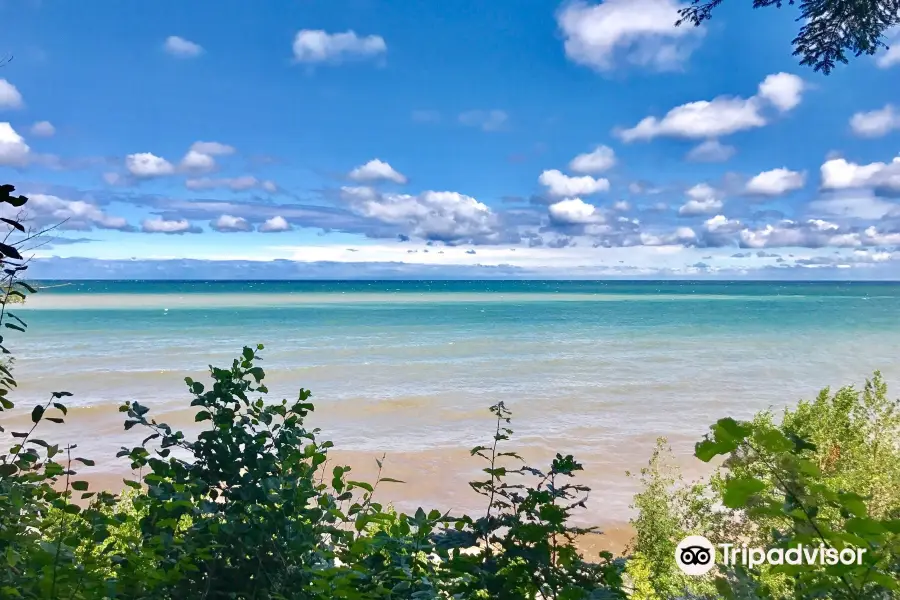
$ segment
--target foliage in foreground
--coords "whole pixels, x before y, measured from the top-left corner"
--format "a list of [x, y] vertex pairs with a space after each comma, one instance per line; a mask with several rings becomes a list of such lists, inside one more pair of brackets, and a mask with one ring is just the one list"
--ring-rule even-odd
[[880, 599], [900, 597], [900, 402], [889, 399], [883, 378], [877, 371], [861, 390], [851, 387], [822, 391], [814, 401], [802, 401], [795, 409], [786, 409], [779, 420], [768, 410], [746, 423], [724, 418], [713, 426], [709, 435], [696, 446], [696, 456], [706, 462], [722, 456], [725, 460], [708, 481], [687, 486], [680, 483], [661, 443], [643, 474], [645, 487], [635, 500], [640, 515], [634, 520], [636, 532], [634, 555], [639, 558], [671, 555], [678, 541], [687, 535], [704, 535], [714, 543], [735, 543], [768, 549], [798, 546], [865, 549], [862, 564], [808, 567], [799, 565], [761, 566], [754, 569], [724, 569], [721, 565], [707, 576], [695, 579], [682, 575], [673, 561], [652, 560], [630, 563], [627, 569], [642, 600], [682, 597], [686, 594], [706, 598], [766, 598], [785, 600], [801, 598]]

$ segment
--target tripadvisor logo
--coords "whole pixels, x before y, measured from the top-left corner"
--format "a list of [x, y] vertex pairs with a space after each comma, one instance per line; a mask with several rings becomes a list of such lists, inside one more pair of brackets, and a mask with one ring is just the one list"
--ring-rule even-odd
[[688, 536], [681, 541], [676, 548], [675, 553], [675, 559], [678, 566], [685, 574], [697, 576], [705, 574], [712, 569], [716, 561], [715, 559], [716, 555], [715, 548], [709, 540], [702, 536]]
[[[721, 543], [717, 545], [721, 553], [721, 563], [725, 566], [741, 565], [752, 568], [765, 564], [774, 565], [807, 565], [834, 566], [838, 564], [847, 565], [861, 565], [865, 548], [846, 547], [841, 550], [823, 545], [813, 546], [800, 544], [786, 548], [772, 548], [767, 550], [729, 543]], [[696, 576], [706, 574], [716, 565], [717, 548], [709, 540], [702, 536], [688, 536], [679, 543], [675, 551], [675, 559], [678, 566], [685, 574]]]

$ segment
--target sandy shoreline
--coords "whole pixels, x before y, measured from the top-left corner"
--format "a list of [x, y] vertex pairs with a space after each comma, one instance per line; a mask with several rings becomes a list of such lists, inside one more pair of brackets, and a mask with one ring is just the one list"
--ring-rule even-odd
[[[633, 527], [627, 521], [612, 521], [589, 524], [599, 528], [599, 532], [583, 536], [575, 543], [586, 558], [596, 557], [600, 551], [609, 551], [616, 555], [622, 554], [633, 537]], [[76, 465], [78, 475], [72, 479], [88, 481], [90, 491], [99, 491], [103, 490], [118, 493], [124, 491], [127, 487], [124, 483], [124, 479], [138, 480], [138, 473], [125, 469], [115, 472], [98, 470]], [[376, 468], [366, 468], [365, 464], [372, 461], [370, 456], [368, 461], [364, 461], [359, 457], [354, 458], [351, 453], [337, 453], [332, 458], [331, 464], [343, 463], [353, 466], [352, 477], [366, 481], [374, 481]], [[416, 506], [402, 500], [401, 484], [382, 484], [376, 492], [376, 497], [380, 502], [408, 510], [407, 503], [414, 512]], [[385, 463], [383, 475], [400, 479], [404, 470], [396, 467], [392, 468], [389, 463]], [[483, 506], [477, 510], [474, 505], [468, 514], [476, 515], [483, 510]], [[85, 501], [79, 499], [80, 494], [75, 492], [75, 502], [82, 505]]]
[[221, 294], [196, 292], [181, 294], [118, 294], [114, 293], [60, 294], [47, 293], [34, 295], [18, 310], [76, 310], [95, 309], [110, 310], [203, 308], [300, 306], [354, 304], [382, 304], [455, 303], [459, 302], [476, 303], [575, 302], [611, 302], [634, 301], [650, 302], [714, 300], [752, 301], [767, 299], [750, 296], [732, 296], [720, 294], [661, 294], [651, 295], [604, 293], [536, 293], [496, 292], [492, 293], [436, 292], [421, 293], [415, 292], [387, 293], [383, 292], [275, 293], [229, 293]]

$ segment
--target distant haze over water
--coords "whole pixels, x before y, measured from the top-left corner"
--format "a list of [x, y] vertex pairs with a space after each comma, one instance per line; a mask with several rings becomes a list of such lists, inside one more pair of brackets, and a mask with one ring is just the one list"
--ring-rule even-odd
[[[80, 281], [40, 283], [47, 287], [16, 311], [30, 325], [25, 335], [8, 329], [5, 344], [15, 351], [19, 406], [29, 407], [58, 389], [73, 392], [73, 423], [42, 436], [49, 440], [79, 442], [79, 453], [96, 459], [103, 470], [128, 470], [112, 457], [121, 445], [134, 443], [134, 437], [123, 431], [117, 405], [128, 398], [150, 405], [157, 417], [193, 432], [193, 418], [183, 380], [186, 375], [204, 381], [206, 365], [227, 366], [243, 346], [262, 342], [271, 399], [294, 398], [299, 387], [311, 388], [317, 409], [312, 421], [338, 448], [360, 456], [396, 456], [395, 467], [423, 480], [387, 491], [415, 505], [466, 504], [470, 497], [446, 497], [441, 483], [459, 480], [461, 486], [481, 466], [464, 451], [492, 436], [488, 406], [502, 399], [514, 411], [515, 446], [542, 460], [556, 451], [575, 454], [585, 464], [584, 481], [595, 487], [596, 522], [625, 520], [634, 486], [623, 474], [645, 464], [656, 436], [668, 436], [690, 476], [701, 472], [689, 452], [711, 422], [723, 416], [746, 417], [769, 406], [780, 407], [814, 396], [820, 387], [857, 383], [879, 368], [900, 396], [900, 284], [876, 282], [497, 281], [238, 282], [234, 281]], [[435, 472], [435, 460], [461, 456], [441, 466], [451, 472]]]

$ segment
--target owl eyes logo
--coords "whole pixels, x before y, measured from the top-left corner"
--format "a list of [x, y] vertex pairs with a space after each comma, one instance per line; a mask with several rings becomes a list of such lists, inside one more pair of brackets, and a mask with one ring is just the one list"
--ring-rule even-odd
[[704, 537], [700, 536], [688, 536], [679, 543], [675, 551], [675, 559], [678, 566], [685, 574], [692, 575], [703, 575], [713, 568], [715, 564], [715, 549], [711, 542]]
[[699, 546], [689, 546], [681, 550], [680, 558], [681, 562], [687, 565], [705, 565], [710, 562], [711, 557], [709, 549]]

